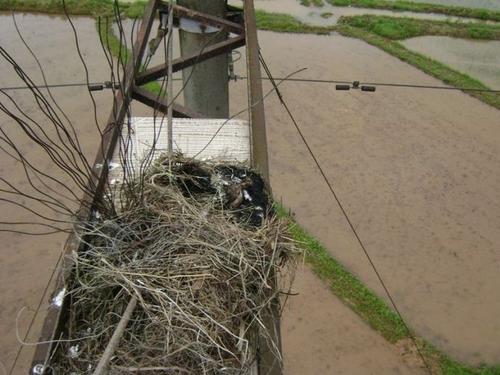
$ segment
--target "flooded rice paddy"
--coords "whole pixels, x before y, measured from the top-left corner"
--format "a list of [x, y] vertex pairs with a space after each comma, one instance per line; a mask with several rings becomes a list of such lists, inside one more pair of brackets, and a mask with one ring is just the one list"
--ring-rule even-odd
[[[327, 26], [336, 24], [340, 17], [344, 16], [369, 15], [378, 15], [398, 17], [410, 17], [419, 19], [438, 20], [446, 20], [468, 22], [477, 22], [477, 20], [465, 18], [448, 16], [448, 15], [428, 13], [404, 12], [397, 12], [388, 10], [359, 8], [355, 7], [343, 7], [333, 6], [326, 3], [321, 7], [308, 7], [301, 5], [299, 1], [295, 0], [254, 0], [255, 8], [271, 12], [284, 13], [292, 15], [301, 21], [309, 24], [321, 26]], [[241, 6], [241, 0], [229, 0], [231, 4]], [[325, 18], [321, 15], [325, 13], [332, 13], [331, 17]]]
[[408, 48], [437, 60], [449, 66], [454, 69], [467, 74], [479, 80], [491, 88], [500, 90], [500, 41], [474, 41], [441, 36], [421, 36], [401, 42]]
[[[500, 243], [500, 209], [499, 184], [500, 112], [462, 93], [390, 88], [379, 88], [376, 93], [336, 92], [331, 85], [284, 83], [281, 90], [330, 180], [333, 184], [407, 321], [418, 333], [454, 357], [472, 364], [500, 362], [500, 297], [497, 286], [500, 282], [500, 257], [497, 250]], [[331, 294], [308, 270], [299, 273], [296, 289], [301, 295], [287, 308], [283, 322], [285, 361], [291, 373], [327, 373], [333, 368], [339, 373], [420, 373], [403, 361], [395, 348], [382, 339]], [[272, 185], [275, 196], [296, 212], [297, 220], [326, 246], [329, 252], [383, 298], [384, 294], [370, 267], [277, 99], [272, 95], [266, 103]], [[294, 35], [260, 32], [260, 41], [263, 54], [275, 76], [284, 76], [303, 67], [308, 68], [299, 78], [308, 78], [392, 82], [440, 85], [439, 81], [363, 42], [339, 36]], [[0, 241], [6, 245], [0, 256], [0, 360], [8, 369], [17, 353], [16, 316], [23, 306], [36, 307], [63, 242], [63, 237], [36, 239], [0, 232]], [[44, 65], [50, 84], [83, 80], [83, 72], [75, 51], [69, 25], [59, 17], [24, 15], [18, 19], [22, 31]], [[92, 156], [98, 141], [91, 119], [91, 105], [86, 89], [68, 88], [57, 91], [57, 99], [75, 121], [86, 150]], [[92, 19], [78, 17], [75, 21], [93, 82], [110, 79]], [[0, 44], [23, 62], [23, 67], [40, 80], [35, 63], [19, 45], [10, 15], [0, 15]], [[231, 82], [231, 113], [236, 112], [247, 106], [246, 81]], [[100, 122], [107, 118], [111, 101], [105, 92], [97, 95]], [[18, 84], [3, 61], [0, 67], [0, 87]], [[1, 174], [11, 179], [19, 178], [19, 169], [2, 159]], [[19, 319], [19, 331], [24, 334], [31, 317], [28, 312]], [[29, 351], [23, 351], [18, 373], [24, 373], [29, 360]], [[2, 215], [22, 219], [18, 211], [2, 207]], [[236, 65], [237, 73], [244, 76], [243, 57]], [[28, 103], [24, 92], [16, 93], [19, 103]], [[39, 334], [35, 332], [28, 338], [34, 342]], [[12, 126], [0, 116], [2, 126]]]

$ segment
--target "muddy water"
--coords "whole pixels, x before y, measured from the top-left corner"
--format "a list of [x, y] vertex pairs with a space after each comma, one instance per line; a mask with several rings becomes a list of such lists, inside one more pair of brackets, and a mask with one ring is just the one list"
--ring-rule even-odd
[[500, 41], [474, 41], [438, 36], [424, 36], [410, 39], [403, 42], [404, 45], [410, 49], [428, 56], [441, 62], [457, 70], [468, 74], [480, 80], [488, 86], [492, 88], [500, 89]]
[[419, 360], [413, 355], [402, 355], [402, 351], [395, 346], [388, 346], [386, 341], [375, 331], [366, 329], [366, 324], [344, 304], [336, 298], [331, 298], [329, 287], [316, 277], [307, 266], [300, 267], [295, 282], [294, 291], [300, 294], [296, 297], [289, 299], [289, 304], [285, 308], [282, 320], [282, 330], [283, 348], [285, 359], [285, 375], [343, 374], [348, 375], [365, 374], [426, 374]]
[[[312, 373], [322, 373], [321, 369], [341, 367], [346, 374], [356, 373], [361, 368], [374, 372], [419, 374], [418, 366], [407, 365], [396, 348], [386, 342], [328, 292], [326, 288], [307, 272], [300, 275], [301, 283], [297, 287], [309, 307], [314, 302], [316, 316], [313, 323], [304, 319], [308, 313], [299, 303], [288, 309], [283, 327], [284, 344], [288, 353], [286, 359], [287, 373], [296, 373], [294, 369], [301, 368], [294, 361], [298, 361]], [[24, 237], [7, 233], [0, 233], [0, 240], [4, 245], [0, 257], [0, 368], [10, 369], [19, 347], [16, 337], [16, 318], [20, 312], [18, 327], [20, 336], [24, 336], [40, 297], [44, 301], [41, 312], [46, 310], [48, 295], [42, 295], [65, 239], [65, 235], [42, 237]], [[83, 71], [75, 52], [69, 25], [60, 18], [52, 18], [44, 16], [18, 15], [17, 19], [25, 38], [35, 51], [45, 69], [49, 83], [84, 82]], [[53, 89], [54, 96], [74, 122], [86, 154], [93, 158], [98, 139], [92, 120], [93, 112], [86, 89], [82, 88]], [[109, 79], [108, 72], [98, 41], [93, 20], [84, 18], [74, 19], [84, 56], [88, 64], [91, 80], [98, 81]], [[42, 81], [34, 61], [20, 46], [10, 16], [0, 16], [1, 45], [13, 54], [37, 83]], [[2, 157], [0, 167], [1, 176], [17, 184], [22, 183], [23, 177], [18, 165]], [[13, 374], [27, 374], [33, 352], [32, 347], [25, 347], [22, 351]], [[21, 107], [26, 108], [29, 114], [36, 117], [38, 112], [26, 90], [11, 93]], [[106, 120], [111, 102], [109, 93], [96, 93], [98, 108], [98, 118], [101, 123]], [[21, 83], [3, 61], [0, 65], [0, 86], [14, 86]], [[30, 219], [16, 208], [0, 205], [0, 221]], [[37, 149], [26, 147], [26, 157], [33, 157], [41, 170], [51, 171], [53, 166]], [[335, 349], [324, 351], [320, 359], [313, 343], [328, 342], [333, 331], [338, 338], [343, 334], [343, 340], [337, 343]], [[1, 114], [0, 121], [3, 129], [8, 129], [18, 145], [29, 146], [10, 120]], [[38, 315], [27, 341], [34, 342], [38, 338], [44, 313]], [[151, 115], [149, 111], [140, 106], [134, 106], [135, 115]], [[238, 101], [246, 102], [245, 90], [238, 90]], [[297, 334], [312, 329], [317, 332], [298, 338]], [[366, 345], [366, 350], [359, 354], [359, 345]], [[335, 314], [335, 321], [331, 323], [329, 314]], [[308, 343], [306, 351], [300, 347], [304, 342]], [[158, 56], [151, 64], [159, 62]], [[129, 22], [125, 28], [132, 29]], [[315, 299], [318, 292], [322, 298]], [[351, 354], [356, 361], [349, 360]], [[343, 329], [345, 323], [349, 330]]]
[[[326, 26], [336, 24], [339, 18], [343, 16], [351, 16], [368, 14], [373, 15], [381, 15], [399, 17], [410, 17], [420, 19], [440, 20], [467, 21], [478, 21], [465, 18], [455, 17], [439, 14], [432, 14], [409, 12], [396, 12], [388, 10], [370, 9], [351, 7], [338, 7], [325, 3], [324, 7], [306, 7], [301, 5], [299, 1], [295, 0], [255, 0], [254, 2], [256, 9], [261, 9], [270, 12], [274, 12], [290, 14], [303, 22], [315, 25]], [[230, 3], [241, 6], [241, 0], [229, 0]], [[320, 15], [326, 12], [334, 14], [331, 17], [325, 18]]]
[[[19, 336], [24, 337], [56, 262], [67, 235], [55, 235], [40, 237], [29, 237], [1, 231], [0, 274], [0, 369], [3, 365], [9, 370], [20, 346], [16, 338], [16, 318], [18, 318]], [[25, 39], [38, 56], [45, 69], [48, 83], [84, 82], [84, 71], [75, 50], [73, 36], [69, 25], [63, 18], [18, 14], [16, 18]], [[84, 152], [92, 161], [99, 141], [93, 120], [93, 112], [87, 88], [53, 89], [53, 94], [59, 104], [66, 112], [76, 127]], [[98, 40], [93, 19], [79, 18], [74, 20], [78, 31], [83, 55], [87, 62], [91, 81], [102, 81], [108, 78], [104, 57], [98, 47]], [[9, 15], [0, 15], [0, 45], [12, 55], [32, 77], [36, 83], [42, 83], [41, 76], [33, 59], [21, 44]], [[54, 171], [53, 164], [23, 136], [14, 123], [0, 112], [0, 126], [9, 133], [24, 152], [24, 156], [33, 160], [38, 168], [52, 174]], [[23, 189], [28, 187], [19, 164], [13, 162], [2, 153], [0, 164], [0, 175]], [[0, 206], [0, 221], [33, 221], [33, 217], [27, 215], [20, 209], [2, 202]], [[32, 98], [27, 91], [9, 91], [18, 105], [27, 110], [28, 114], [40, 120], [39, 112]], [[3, 59], [0, 63], [0, 87], [15, 86], [22, 84], [8, 64]], [[103, 93], [96, 93], [99, 120], [105, 123], [111, 102], [109, 94]], [[12, 374], [26, 374], [31, 361], [32, 347], [27, 347], [22, 352], [17, 367]], [[40, 313], [27, 340], [32, 343], [38, 339], [42, 315]], [[42, 123], [48, 129], [49, 125], [42, 119]], [[29, 230], [39, 230], [44, 228], [25, 228]], [[42, 301], [47, 302], [49, 296], [44, 296]], [[47, 307], [45, 302], [42, 306], [42, 312]], [[2, 95], [3, 104], [5, 99]]]
[[[282, 92], [316, 155], [407, 321], [416, 331], [453, 356], [471, 364], [500, 363], [500, 292], [497, 286], [500, 281], [500, 210], [500, 175], [498, 150], [500, 146], [500, 112], [462, 93], [410, 89], [380, 88], [373, 94], [358, 92], [338, 92], [330, 85], [285, 83]], [[271, 175], [274, 194], [295, 211], [299, 222], [325, 244], [330, 252], [380, 295], [385, 296], [366, 258], [278, 100], [274, 97], [267, 102], [266, 111], [270, 149]], [[263, 54], [275, 76], [283, 76], [303, 67], [309, 68], [300, 77], [328, 79], [414, 83], [437, 85], [441, 82], [363, 42], [338, 36], [286, 35], [261, 31], [260, 40]], [[245, 105], [233, 95], [233, 110]], [[243, 82], [232, 87], [245, 90]]]
[[[498, 149], [500, 145], [499, 112], [463, 94], [395, 89], [378, 89], [375, 94], [334, 91], [331, 85], [287, 84], [282, 85], [283, 93], [340, 197], [402, 312], [412, 327], [448, 353], [470, 363], [499, 362], [500, 296], [496, 286], [500, 281], [500, 257], [495, 250], [500, 242]], [[408, 367], [395, 353], [395, 349], [377, 336], [310, 275], [299, 274], [297, 288], [301, 295], [285, 314], [283, 330], [286, 366], [293, 373], [328, 373], [330, 368], [340, 368], [344, 374], [370, 373], [411, 373], [418, 370]], [[383, 297], [383, 292], [359, 247], [278, 101], [273, 96], [266, 104], [272, 183], [275, 195], [295, 211], [299, 222], [326, 245], [332, 254]], [[338, 36], [289, 35], [261, 32], [260, 37], [263, 53], [275, 75], [282, 76], [303, 67], [309, 68], [301, 77], [441, 84], [419, 71], [359, 41]], [[1, 255], [0, 290], [2, 305], [0, 312], [1, 347], [0, 360], [9, 368], [18, 346], [15, 336], [15, 317], [23, 305], [35, 307], [57, 257], [63, 238], [34, 239], [1, 234], [4, 250]], [[61, 20], [40, 16], [27, 16], [22, 24], [44, 65], [51, 67], [50, 80], [60, 82], [83, 79], [77, 57], [68, 48], [73, 45], [66, 25]], [[74, 119], [90, 154], [96, 143], [95, 131], [89, 122], [90, 107], [86, 89], [63, 89], [57, 97]], [[78, 19], [77, 25], [92, 77], [97, 80], [107, 78], [107, 73], [92, 20]], [[36, 73], [35, 65], [18, 45], [12, 26], [7, 17], [0, 17], [1, 45], [10, 47]], [[231, 109], [232, 113], [246, 107], [246, 82], [231, 83]], [[98, 99], [100, 120], [107, 117], [110, 100], [104, 92]], [[18, 169], [2, 160], [2, 175], [19, 178]], [[0, 77], [3, 85], [15, 83], [2, 62]], [[27, 311], [20, 318], [20, 333], [24, 333], [31, 315]], [[18, 373], [22, 373], [29, 361], [29, 351], [23, 351]], [[243, 58], [237, 65], [237, 74], [244, 75]], [[6, 212], [11, 220], [20, 214], [12, 209]], [[45, 38], [38, 39], [39, 30], [46, 30]], [[29, 24], [36, 25], [36, 32], [28, 31]], [[64, 63], [55, 67], [54, 56]], [[31, 340], [38, 336], [36, 324]]]

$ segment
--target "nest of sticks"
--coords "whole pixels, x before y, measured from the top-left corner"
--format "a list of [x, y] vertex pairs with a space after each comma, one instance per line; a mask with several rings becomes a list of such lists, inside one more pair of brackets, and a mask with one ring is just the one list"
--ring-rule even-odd
[[264, 183], [258, 174], [244, 167], [197, 162], [177, 156], [172, 160], [163, 157], [156, 161], [136, 184], [140, 194], [128, 194], [126, 208], [112, 217], [103, 216], [83, 224], [78, 233], [85, 246], [79, 253], [71, 254], [75, 269], [65, 289], [70, 305], [64, 336], [59, 342], [50, 367], [55, 374], [94, 373], [104, 360], [106, 373], [115, 374], [138, 373], [159, 374], [246, 374], [255, 362], [259, 346], [264, 342], [280, 358], [274, 333], [266, 329], [265, 318], [272, 315], [280, 294], [287, 285], [279, 285], [293, 273], [297, 250], [287, 234], [287, 223], [275, 216]]

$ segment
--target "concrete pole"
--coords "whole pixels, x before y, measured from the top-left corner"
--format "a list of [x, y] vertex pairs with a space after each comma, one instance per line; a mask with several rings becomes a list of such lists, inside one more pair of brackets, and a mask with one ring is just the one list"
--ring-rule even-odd
[[[229, 90], [228, 67], [228, 57], [225, 53], [183, 70], [184, 92], [184, 100], [187, 107], [210, 118], [229, 118]], [[182, 22], [179, 31], [181, 56], [185, 56], [198, 53], [203, 48], [227, 39], [226, 33], [222, 32], [218, 35], [212, 32], [203, 32], [195, 25], [188, 24], [184, 28]], [[223, 17], [226, 9], [226, 0], [178, 0], [178, 5], [215, 16]]]

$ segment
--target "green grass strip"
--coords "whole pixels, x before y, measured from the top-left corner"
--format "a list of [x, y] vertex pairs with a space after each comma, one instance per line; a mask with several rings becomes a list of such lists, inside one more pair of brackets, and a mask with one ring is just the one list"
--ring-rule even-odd
[[[96, 27], [101, 39], [105, 45], [116, 59], [122, 59], [122, 63], [126, 65], [132, 55], [131, 50], [127, 49], [120, 43], [120, 39], [116, 36], [113, 30], [113, 24], [111, 18], [107, 24], [104, 19], [100, 19], [96, 18]], [[157, 81], [153, 81], [141, 86], [149, 91], [158, 94], [163, 91], [161, 85]]]
[[369, 15], [361, 15], [363, 16], [342, 17], [339, 21], [340, 24], [356, 27], [392, 40], [401, 40], [419, 36], [430, 35], [446, 36], [469, 39], [492, 40], [500, 40], [500, 25], [480, 23], [462, 23], [446, 21], [441, 21], [394, 17]]
[[278, 32], [299, 33], [327, 34], [331, 32], [333, 28], [329, 27], [315, 26], [304, 23], [292, 16], [287, 14], [266, 12], [261, 10], [256, 10], [256, 21], [258, 29]]
[[[256, 21], [259, 29], [278, 32], [301, 33], [328, 34], [333, 28], [327, 27], [309, 25], [294, 18], [293, 16], [281, 13], [271, 13], [260, 10], [256, 10]], [[30, 12], [54, 14], [63, 14], [62, 0], [0, 0], [0, 11], [9, 11]], [[66, 7], [70, 15], [97, 16], [113, 16], [113, 0], [66, 0]], [[130, 3], [119, 3], [120, 9], [124, 17], [133, 18], [137, 18], [142, 16], [144, 8], [147, 2], [143, 0]]]
[[308, 6], [315, 5], [313, 6], [319, 7], [323, 7], [324, 5], [324, 1], [322, 0], [300, 0], [301, 5]]
[[[391, 343], [395, 343], [402, 339], [410, 339], [409, 333], [403, 322], [395, 312], [379, 297], [370, 289], [364, 285], [361, 281], [330, 255], [323, 245], [299, 226], [281, 205], [277, 204], [276, 209], [279, 216], [289, 220], [289, 231], [292, 237], [304, 251], [306, 262], [317, 276], [327, 283], [331, 291], [342, 301], [355, 312], [371, 327], [378, 332]], [[445, 375], [500, 375], [500, 366], [482, 366], [475, 368], [466, 365], [454, 360], [423, 339], [419, 337], [416, 340], [427, 362], [434, 369]]]
[[[400, 43], [369, 32], [362, 29], [343, 24], [337, 26], [336, 30], [343, 35], [360, 39], [379, 48], [403, 61], [408, 63], [451, 86], [478, 89], [489, 89], [486, 85], [466, 74], [456, 71], [442, 63], [420, 54], [409, 50]], [[469, 95], [478, 99], [500, 110], [500, 95], [493, 93], [469, 91], [464, 91]]]
[[[38, 13], [59, 14], [64, 14], [62, 0], [0, 0], [0, 11], [36, 12]], [[70, 15], [93, 16], [98, 16], [113, 15], [113, 0], [65, 0], [66, 8]], [[147, 2], [143, 0], [131, 3], [119, 3], [120, 9], [125, 17], [140, 17]]]
[[109, 17], [103, 17], [99, 18], [96, 18], [96, 28], [101, 40], [105, 46], [110, 52], [112, 56], [122, 61], [125, 66], [131, 57], [131, 51], [123, 46], [118, 37], [116, 37], [113, 31], [114, 20]]
[[398, 1], [378, 0], [326, 0], [329, 4], [336, 6], [349, 6], [362, 8], [381, 9], [397, 11], [406, 11], [422, 13], [435, 13], [458, 17], [474, 18], [483, 20], [500, 21], [500, 12], [484, 9], [462, 7], [423, 3], [399, 0]]

